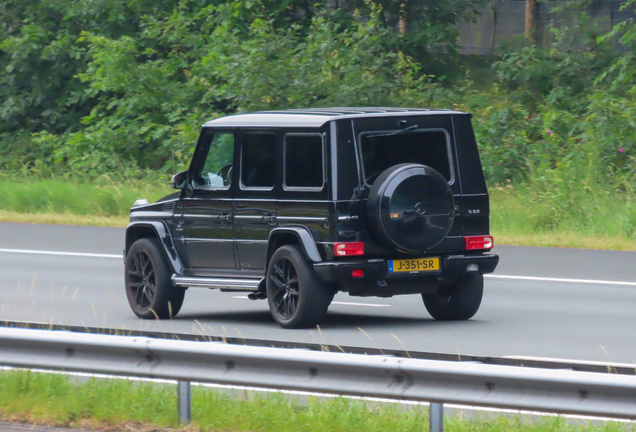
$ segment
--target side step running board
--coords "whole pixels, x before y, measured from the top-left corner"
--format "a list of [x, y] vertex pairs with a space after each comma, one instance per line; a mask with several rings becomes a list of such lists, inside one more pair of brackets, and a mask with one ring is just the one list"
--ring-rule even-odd
[[248, 279], [244, 278], [240, 279], [236, 278], [212, 278], [208, 277], [204, 278], [200, 277], [191, 277], [174, 274], [171, 279], [174, 285], [180, 287], [198, 287], [227, 289], [238, 290], [253, 291], [257, 290], [262, 278], [254, 278]]

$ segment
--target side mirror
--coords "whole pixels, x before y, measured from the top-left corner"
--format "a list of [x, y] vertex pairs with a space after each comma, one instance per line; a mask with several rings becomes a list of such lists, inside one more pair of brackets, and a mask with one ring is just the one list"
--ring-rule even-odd
[[180, 190], [184, 189], [186, 187], [188, 180], [188, 171], [183, 171], [174, 175], [171, 182], [172, 188]]

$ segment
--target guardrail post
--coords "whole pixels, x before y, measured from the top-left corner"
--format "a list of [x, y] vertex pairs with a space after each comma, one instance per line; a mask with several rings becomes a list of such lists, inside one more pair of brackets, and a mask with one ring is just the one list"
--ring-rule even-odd
[[188, 381], [178, 381], [178, 404], [179, 424], [184, 425], [188, 425], [191, 421], [191, 383]]
[[443, 403], [430, 403], [429, 408], [429, 416], [430, 432], [443, 432], [444, 427], [443, 418]]

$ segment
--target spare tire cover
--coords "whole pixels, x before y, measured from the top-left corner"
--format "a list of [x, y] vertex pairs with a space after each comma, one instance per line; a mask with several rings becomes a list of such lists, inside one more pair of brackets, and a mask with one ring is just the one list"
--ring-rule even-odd
[[400, 164], [392, 167], [380, 174], [373, 184], [369, 193], [367, 204], [367, 212], [371, 228], [378, 239], [387, 246], [396, 250], [414, 253], [426, 251], [443, 240], [450, 230], [455, 216], [453, 194], [447, 181], [439, 172], [428, 166], [417, 164]]

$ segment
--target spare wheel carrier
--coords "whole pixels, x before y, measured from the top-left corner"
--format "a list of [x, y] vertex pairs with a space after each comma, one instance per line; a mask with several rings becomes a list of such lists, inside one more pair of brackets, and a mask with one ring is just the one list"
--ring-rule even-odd
[[453, 194], [447, 180], [437, 171], [425, 165], [408, 163], [392, 166], [380, 174], [371, 187], [367, 202], [367, 212], [372, 232], [383, 245], [395, 250], [411, 253], [419, 253], [424, 252], [441, 242], [449, 232], [454, 221], [455, 209]]

